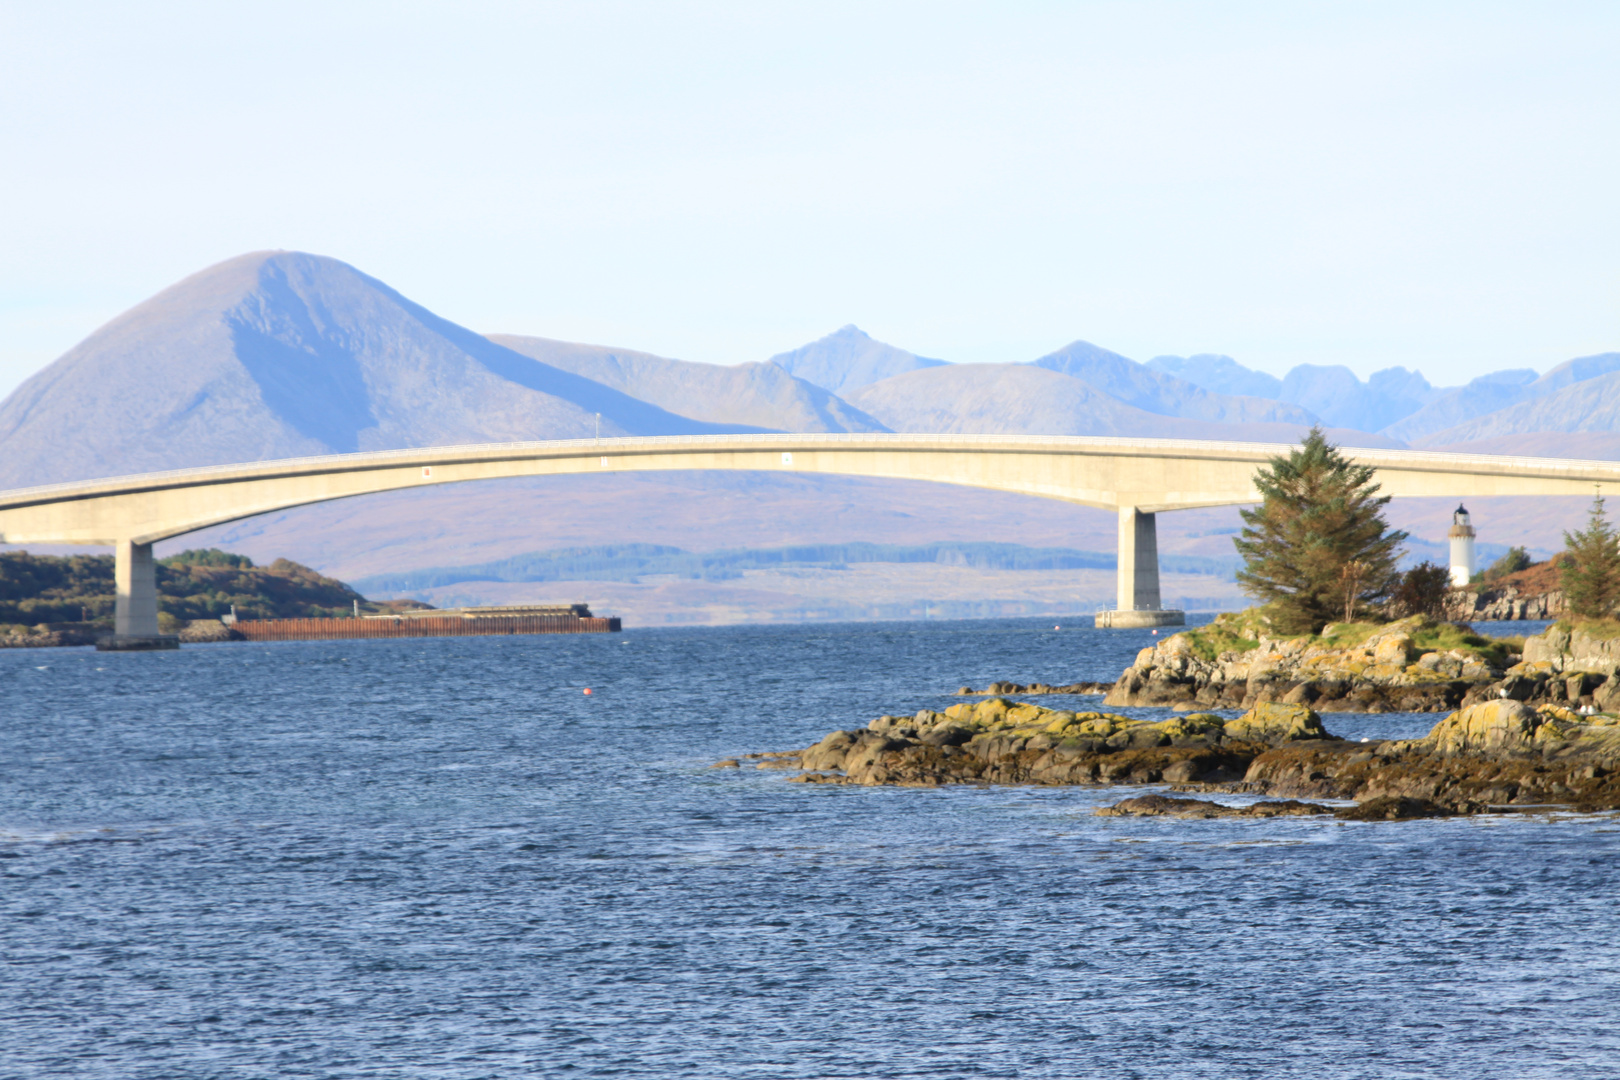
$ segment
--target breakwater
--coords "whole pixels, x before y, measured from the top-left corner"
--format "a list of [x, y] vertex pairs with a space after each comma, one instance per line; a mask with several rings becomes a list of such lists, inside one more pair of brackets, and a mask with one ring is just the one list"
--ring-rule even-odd
[[308, 618], [236, 621], [232, 629], [247, 641], [265, 641], [417, 638], [421, 637], [609, 633], [621, 631], [621, 620], [617, 618], [570, 615], [468, 617], [457, 615], [430, 617], [366, 618]]

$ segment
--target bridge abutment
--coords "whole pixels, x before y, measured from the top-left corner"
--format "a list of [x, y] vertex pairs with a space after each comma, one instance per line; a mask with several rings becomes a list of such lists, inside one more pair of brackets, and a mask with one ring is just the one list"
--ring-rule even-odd
[[98, 639], [97, 648], [104, 651], [131, 651], [178, 648], [178, 636], [160, 634], [158, 618], [159, 605], [152, 543], [141, 544], [125, 539], [115, 544], [115, 626], [113, 635]]
[[1096, 613], [1095, 625], [1100, 628], [1130, 628], [1185, 625], [1185, 612], [1162, 609], [1156, 534], [1156, 514], [1143, 512], [1134, 506], [1120, 506], [1119, 511], [1117, 578], [1117, 605], [1115, 610]]

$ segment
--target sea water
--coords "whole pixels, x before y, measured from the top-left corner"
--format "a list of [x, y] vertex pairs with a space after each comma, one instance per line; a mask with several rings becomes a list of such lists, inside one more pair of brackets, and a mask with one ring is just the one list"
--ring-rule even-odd
[[[947, 707], [960, 684], [1111, 679], [1153, 635], [1016, 621], [626, 631], [615, 635], [216, 645], [145, 655], [62, 649], [0, 651], [0, 1075], [133, 1078], [254, 1077], [1590, 1077], [1620, 1077], [1620, 822], [1607, 815], [1546, 814], [1388, 823], [1097, 818], [1094, 809], [1142, 789], [993, 787], [870, 788], [793, 785], [782, 770], [709, 768], [741, 752], [797, 748], [881, 714]], [[1327, 716], [1329, 728], [1354, 738], [1419, 736], [1435, 716]]]

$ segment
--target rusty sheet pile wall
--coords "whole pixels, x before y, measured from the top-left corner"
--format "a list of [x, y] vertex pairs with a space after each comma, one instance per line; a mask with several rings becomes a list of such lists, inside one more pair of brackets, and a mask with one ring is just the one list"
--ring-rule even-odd
[[361, 638], [413, 638], [417, 637], [600, 633], [620, 632], [621, 626], [619, 617], [535, 616], [466, 618], [459, 616], [404, 618], [311, 618], [238, 621], [232, 628], [248, 640], [323, 640]]

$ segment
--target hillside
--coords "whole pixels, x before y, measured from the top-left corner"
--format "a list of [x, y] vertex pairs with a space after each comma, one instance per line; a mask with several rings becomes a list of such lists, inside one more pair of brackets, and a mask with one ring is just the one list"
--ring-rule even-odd
[[728, 425], [733, 430], [755, 429], [794, 432], [865, 432], [886, 430], [882, 425], [820, 386], [796, 377], [771, 362], [727, 366], [670, 359], [640, 352], [515, 335], [488, 335], [493, 342], [548, 365], [581, 376], [684, 417]]
[[[287, 559], [278, 559], [266, 567], [255, 566], [250, 558], [213, 549], [190, 550], [162, 559], [156, 567], [161, 613], [178, 620], [215, 619], [230, 612], [233, 605], [242, 618], [274, 618], [348, 615], [358, 600], [365, 611], [378, 609], [349, 586]], [[111, 626], [115, 597], [113, 556], [78, 555], [65, 557], [0, 552], [0, 624], [31, 626], [42, 623], [89, 622]]]
[[[1425, 447], [1536, 433], [1612, 433], [1620, 431], [1620, 369], [1569, 383], [1549, 393], [1540, 394], [1510, 407], [1444, 429], [1416, 440], [1417, 444]], [[1525, 389], [1548, 388], [1556, 370]], [[1620, 354], [1607, 354], [1619, 362]]]
[[[1476, 378], [1465, 386], [1445, 391], [1426, 406], [1385, 430], [1388, 435], [1416, 444], [1421, 442], [1433, 444], [1526, 433], [1521, 429], [1523, 412], [1509, 414], [1508, 410], [1548, 398], [1569, 388], [1620, 370], [1620, 353], [1605, 353], [1568, 360], [1538, 377], [1532, 369], [1513, 369], [1494, 372]], [[1568, 428], [1548, 427], [1534, 430], [1556, 431]]]
[[194, 275], [119, 316], [18, 388], [0, 407], [0, 489], [164, 469], [319, 454], [459, 443], [591, 436], [600, 412], [603, 434], [683, 434], [735, 429], [680, 417], [586, 378], [534, 361], [439, 317], [338, 260], [291, 252], [261, 252], [229, 260]]

